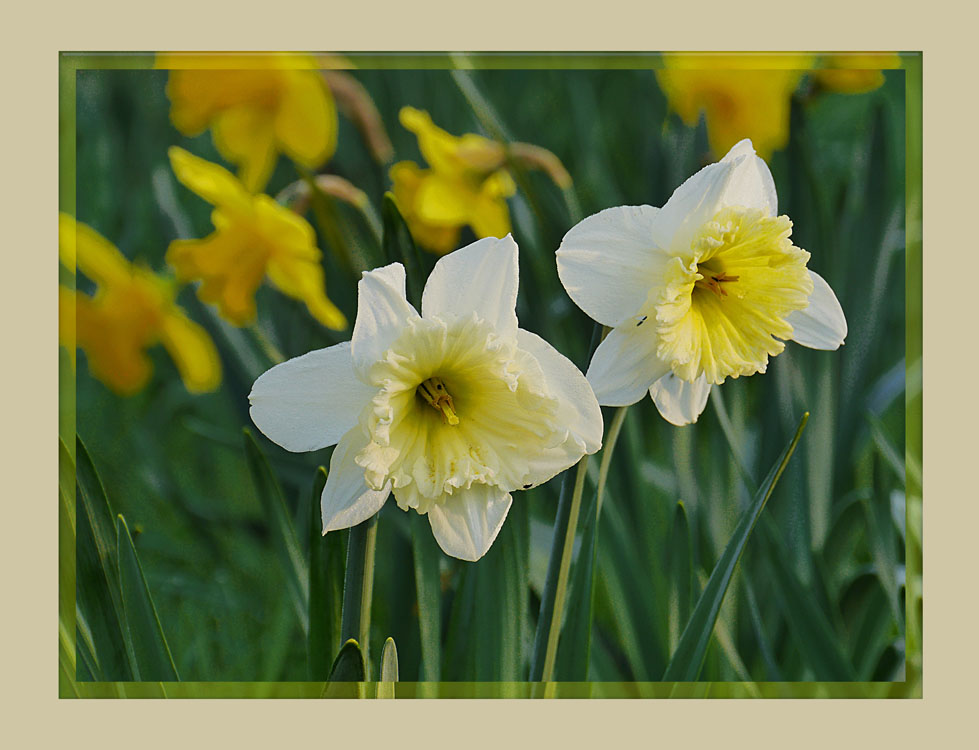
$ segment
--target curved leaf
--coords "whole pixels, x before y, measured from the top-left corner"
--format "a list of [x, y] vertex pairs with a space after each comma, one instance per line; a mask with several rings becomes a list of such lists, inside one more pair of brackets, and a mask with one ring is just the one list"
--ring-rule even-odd
[[379, 683], [377, 687], [377, 698], [384, 698], [391, 699], [395, 698], [395, 684], [399, 679], [399, 668], [397, 648], [393, 638], [388, 637], [383, 645], [381, 657]]
[[697, 681], [720, 608], [737, 564], [748, 540], [775, 486], [797, 445], [809, 416], [807, 411], [803, 416], [794, 436], [760, 487], [749, 507], [742, 517], [733, 535], [713, 571], [690, 619], [663, 677], [664, 681]]
[[282, 565], [288, 587], [304, 633], [309, 631], [308, 614], [309, 602], [308, 571], [282, 490], [268, 462], [249, 429], [245, 428], [243, 432], [246, 459], [256, 487], [256, 491], [270, 527], [272, 541]]
[[117, 515], [118, 577], [125, 621], [130, 635], [134, 668], [134, 678], [139, 681], [178, 681], [179, 677], [154, 604], [151, 596], [127, 525], [123, 516]]

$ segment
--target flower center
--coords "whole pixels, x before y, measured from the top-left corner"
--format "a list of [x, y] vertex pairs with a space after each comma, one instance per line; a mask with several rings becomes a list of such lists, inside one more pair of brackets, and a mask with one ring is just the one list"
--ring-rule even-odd
[[356, 457], [369, 487], [379, 490], [391, 482], [398, 506], [424, 513], [459, 490], [481, 483], [512, 490], [534, 481], [541, 453], [559, 448], [568, 436], [559, 419], [560, 404], [550, 392], [537, 359], [518, 347], [515, 339], [500, 337], [492, 325], [475, 317], [446, 323], [436, 318], [412, 320], [384, 356], [372, 365], [368, 378], [379, 390], [360, 417], [370, 441]]
[[806, 308], [813, 287], [806, 265], [810, 254], [790, 242], [791, 223], [787, 217], [771, 217], [756, 209], [730, 207], [721, 210], [696, 233], [690, 247], [679, 250], [666, 270], [664, 285], [654, 307], [660, 341], [657, 352], [680, 378], [691, 383], [704, 374], [711, 384], [721, 384], [726, 378], [766, 371], [768, 358], [779, 354], [793, 331], [786, 319], [792, 311]]
[[716, 270], [706, 263], [699, 263], [697, 269], [697, 273], [703, 277], [694, 283], [695, 288], [707, 290], [712, 292], [718, 297], [726, 296], [729, 294], [722, 285], [726, 283], [737, 282], [741, 277], [737, 275], [730, 275], [722, 270]]
[[439, 377], [431, 377], [422, 382], [416, 389], [416, 393], [430, 406], [441, 413], [443, 423], [454, 426], [458, 425], [460, 421], [454, 410], [453, 400], [446, 387], [443, 380]]

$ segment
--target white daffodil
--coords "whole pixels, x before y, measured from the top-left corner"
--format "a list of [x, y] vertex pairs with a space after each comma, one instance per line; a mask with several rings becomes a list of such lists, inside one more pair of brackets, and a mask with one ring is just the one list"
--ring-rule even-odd
[[358, 291], [358, 312], [351, 341], [308, 353], [274, 367], [255, 380], [250, 396], [252, 420], [267, 437], [290, 451], [311, 451], [337, 443], [321, 501], [323, 532], [357, 525], [378, 512], [392, 491], [399, 507], [427, 515], [437, 542], [448, 555], [473, 562], [484, 555], [496, 537], [511, 506], [511, 491], [538, 486], [600, 447], [603, 428], [600, 406], [583, 374], [567, 359], [537, 335], [519, 328], [515, 311], [518, 283], [518, 247], [510, 236], [483, 239], [439, 259], [425, 284], [420, 316], [405, 298], [405, 268], [398, 262], [363, 274]]
[[704, 408], [712, 385], [720, 385], [726, 378], [765, 372], [769, 358], [782, 352], [789, 338], [809, 348], [834, 350], [842, 344], [847, 332], [845, 317], [836, 296], [824, 280], [806, 267], [811, 254], [791, 244], [791, 220], [778, 214], [775, 184], [766, 163], [756, 156], [750, 140], [742, 140], [720, 162], [706, 166], [682, 184], [661, 209], [649, 206], [625, 206], [606, 209], [580, 222], [567, 233], [557, 253], [558, 274], [570, 297], [593, 319], [613, 329], [595, 352], [586, 375], [602, 405], [621, 406], [638, 402], [648, 390], [663, 417], [676, 426], [695, 422]]

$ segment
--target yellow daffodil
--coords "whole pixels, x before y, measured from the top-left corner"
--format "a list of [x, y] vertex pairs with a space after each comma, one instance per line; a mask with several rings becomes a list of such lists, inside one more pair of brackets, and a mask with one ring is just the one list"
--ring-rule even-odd
[[663, 57], [664, 68], [656, 71], [656, 76], [670, 106], [688, 126], [695, 126], [702, 112], [705, 118], [709, 143], [716, 156], [725, 153], [736, 143], [746, 138], [752, 140], [760, 156], [765, 159], [788, 143], [790, 100], [803, 74], [811, 65], [811, 58], [803, 55], [784, 55], [760, 57], [747, 55], [694, 55], [670, 54]]
[[272, 368], [257, 379], [249, 396], [253, 421], [268, 438], [290, 451], [312, 451], [337, 443], [321, 500], [323, 532], [355, 526], [378, 512], [392, 492], [399, 507], [427, 515], [436, 540], [447, 554], [466, 560], [479, 560], [495, 539], [511, 506], [511, 492], [541, 484], [600, 447], [603, 425], [598, 403], [581, 371], [538, 336], [519, 328], [515, 310], [518, 283], [517, 244], [509, 237], [481, 239], [438, 260], [426, 285], [419, 314], [405, 299], [405, 269], [399, 262], [365, 273], [359, 284], [359, 308], [351, 342], [308, 353]]
[[259, 192], [265, 187], [280, 152], [309, 169], [318, 168], [333, 155], [336, 145], [338, 124], [334, 101], [313, 57], [297, 55], [210, 56], [169, 54], [157, 56], [156, 67], [171, 70], [166, 90], [171, 103], [171, 120], [178, 130], [188, 136], [198, 135], [209, 127], [218, 150], [225, 159], [239, 166], [239, 178], [250, 192]]
[[882, 86], [885, 80], [883, 70], [899, 68], [901, 64], [900, 57], [895, 53], [864, 53], [862, 54], [842, 54], [825, 56], [822, 61], [824, 66], [813, 71], [813, 75], [820, 86], [829, 91], [847, 94], [857, 94], [869, 92]]
[[832, 350], [843, 344], [847, 331], [846, 319], [834, 292], [820, 276], [806, 268], [811, 254], [792, 244], [790, 218], [778, 215], [776, 187], [766, 163], [756, 155], [749, 140], [738, 143], [720, 162], [705, 167], [682, 184], [661, 209], [648, 206], [611, 207], [586, 219], [567, 232], [557, 253], [558, 275], [573, 301], [592, 318], [613, 329], [595, 352], [586, 375], [602, 405], [632, 405], [648, 391], [663, 417], [677, 426], [696, 421], [706, 404], [711, 387], [732, 378], [766, 371], [768, 359], [782, 352], [789, 338], [809, 348]]
[[510, 221], [506, 198], [514, 194], [516, 188], [511, 176], [504, 168], [505, 152], [500, 144], [475, 134], [454, 136], [436, 126], [427, 113], [410, 107], [403, 107], [399, 115], [402, 125], [417, 136], [419, 148], [430, 168], [424, 169], [409, 161], [399, 162], [391, 167], [392, 190], [415, 240], [426, 249], [443, 254], [456, 248], [461, 227], [469, 225], [478, 237], [499, 237], [510, 233]]
[[[98, 286], [93, 298], [62, 286], [59, 290], [62, 343], [74, 350], [76, 344], [85, 351], [92, 374], [118, 393], [128, 395], [142, 389], [152, 372], [152, 364], [145, 350], [156, 343], [162, 343], [174, 361], [188, 390], [195, 393], [213, 390], [220, 383], [221, 369], [216, 349], [204, 329], [190, 320], [174, 302], [175, 286], [146, 269], [130, 264], [116, 248], [97, 232], [67, 215], [59, 214], [59, 254], [64, 265], [73, 271], [76, 267]], [[74, 338], [71, 334], [72, 313], [74, 317]]]
[[321, 253], [315, 243], [315, 233], [307, 221], [264, 194], [252, 195], [228, 170], [172, 146], [169, 155], [174, 172], [180, 182], [216, 207], [211, 217], [216, 231], [202, 240], [176, 240], [168, 247], [167, 258], [181, 281], [201, 280], [198, 295], [202, 301], [218, 305], [221, 315], [234, 325], [243, 326], [253, 321], [256, 314], [254, 295], [265, 276], [280, 291], [305, 303], [311, 314], [328, 328], [339, 330], [346, 327], [346, 318], [325, 295]]

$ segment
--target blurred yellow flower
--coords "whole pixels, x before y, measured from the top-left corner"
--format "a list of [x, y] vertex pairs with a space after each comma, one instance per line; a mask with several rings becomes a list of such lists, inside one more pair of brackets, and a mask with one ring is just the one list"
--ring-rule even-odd
[[253, 321], [256, 314], [254, 294], [265, 277], [282, 292], [305, 303], [310, 313], [326, 327], [339, 331], [348, 325], [344, 315], [326, 296], [320, 250], [316, 247], [314, 231], [307, 221], [264, 194], [253, 195], [227, 170], [177, 147], [170, 147], [169, 155], [177, 180], [216, 207], [211, 217], [216, 230], [206, 238], [198, 240], [176, 240], [170, 244], [166, 256], [181, 281], [202, 280], [198, 295], [202, 301], [218, 305], [221, 315], [234, 325], [243, 326]]
[[469, 225], [478, 237], [502, 237], [509, 233], [511, 227], [506, 198], [514, 194], [516, 187], [510, 174], [504, 169], [505, 153], [502, 145], [476, 134], [452, 135], [436, 126], [427, 112], [404, 106], [398, 115], [402, 125], [417, 136], [419, 148], [430, 168], [424, 169], [410, 161], [397, 162], [390, 170], [394, 196], [416, 241], [429, 250], [442, 254], [455, 250], [461, 226]]
[[811, 57], [804, 55], [753, 56], [749, 55], [696, 55], [670, 54], [664, 56], [664, 68], [654, 73], [671, 107], [688, 126], [693, 126], [704, 112], [710, 146], [715, 155], [723, 155], [742, 139], [751, 139], [761, 158], [768, 159], [773, 151], [783, 148], [788, 142], [790, 100], [804, 72], [811, 67]]
[[824, 67], [813, 71], [814, 78], [824, 89], [838, 93], [851, 94], [865, 93], [876, 89], [883, 85], [884, 79], [883, 69], [895, 69], [901, 66], [900, 57], [895, 53], [866, 53], [862, 54], [826, 55], [822, 60]]
[[[59, 286], [60, 341], [73, 352], [76, 344], [85, 351], [92, 374], [118, 393], [128, 395], [142, 389], [153, 369], [145, 350], [157, 342], [162, 343], [174, 361], [188, 390], [195, 393], [213, 390], [220, 384], [221, 369], [217, 351], [204, 329], [189, 319], [175, 303], [175, 286], [148, 270], [129, 263], [119, 250], [94, 230], [65, 214], [59, 214], [59, 254], [63, 264], [74, 272], [76, 267], [98, 285], [94, 297]], [[74, 336], [70, 327], [74, 308]]]
[[280, 152], [307, 168], [314, 169], [329, 159], [335, 151], [338, 125], [334, 100], [318, 69], [318, 62], [310, 56], [290, 55], [245, 56], [167, 54], [157, 56], [156, 67], [171, 70], [166, 92], [171, 102], [171, 120], [178, 130], [188, 136], [198, 135], [210, 126], [215, 144], [224, 158], [239, 166], [239, 177], [250, 192], [259, 192], [265, 187]]

